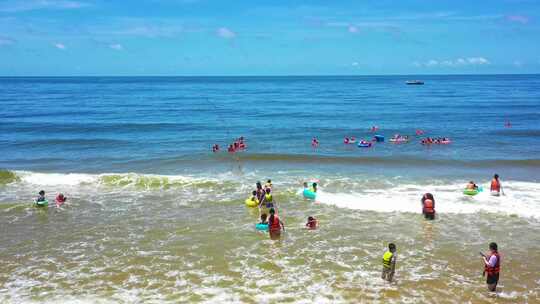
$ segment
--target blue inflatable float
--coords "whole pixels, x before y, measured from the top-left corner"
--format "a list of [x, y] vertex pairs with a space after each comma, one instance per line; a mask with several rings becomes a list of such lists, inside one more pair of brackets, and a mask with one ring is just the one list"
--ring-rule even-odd
[[384, 138], [385, 140], [384, 136], [380, 135], [375, 135], [374, 138], [375, 141], [378, 142], [384, 142]]
[[303, 196], [306, 198], [311, 199], [315, 199], [316, 197], [316, 193], [311, 190], [312, 189], [304, 189], [303, 192]]
[[265, 224], [259, 223], [257, 224], [256, 225], [256, 229], [260, 231], [268, 231], [268, 224]]

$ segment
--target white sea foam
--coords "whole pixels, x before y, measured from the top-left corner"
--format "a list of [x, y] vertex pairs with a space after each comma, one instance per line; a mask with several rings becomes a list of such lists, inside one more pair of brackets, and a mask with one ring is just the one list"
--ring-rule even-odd
[[38, 185], [70, 185], [75, 186], [84, 183], [91, 183], [97, 181], [98, 176], [89, 174], [69, 173], [65, 174], [59, 173], [39, 173], [24, 171], [17, 171], [16, 173], [19, 178], [24, 182], [29, 184]]
[[492, 213], [499, 213], [509, 215], [518, 215], [522, 217], [531, 217], [540, 218], [540, 183], [507, 181], [504, 184], [505, 195], [498, 197], [491, 196], [489, 191], [482, 192], [475, 196], [465, 196], [462, 191], [466, 182], [460, 182], [444, 185], [427, 185], [423, 186], [410, 184], [397, 186], [391, 189], [372, 189], [349, 193], [337, 193], [321, 190], [317, 193], [317, 202], [343, 208], [381, 212], [404, 212], [417, 213], [421, 210], [420, 200], [423, 193], [428, 192], [433, 193], [436, 201], [436, 212], [441, 213], [468, 214], [481, 212]]

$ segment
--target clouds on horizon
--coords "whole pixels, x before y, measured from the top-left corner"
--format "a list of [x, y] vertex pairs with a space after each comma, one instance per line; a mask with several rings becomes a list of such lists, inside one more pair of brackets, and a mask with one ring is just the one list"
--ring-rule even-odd
[[455, 67], [478, 66], [482, 66], [489, 65], [492, 63], [484, 57], [468, 57], [466, 58], [460, 58], [448, 60], [439, 60], [433, 59], [423, 62], [413, 62], [413, 65], [419, 67], [450, 67], [457, 68]]
[[54, 47], [61, 50], [65, 50], [66, 48], [66, 46], [62, 43], [56, 43], [55, 42]]
[[0, 12], [11, 13], [30, 11], [36, 10], [47, 9], [54, 10], [77, 9], [90, 6], [90, 4], [85, 2], [66, 0], [12, 0], [10, 1], [6, 1], [0, 5]]
[[236, 33], [229, 29], [225, 27], [220, 27], [222, 28], [218, 28], [216, 32], [219, 37], [226, 39], [232, 39], [236, 38]]

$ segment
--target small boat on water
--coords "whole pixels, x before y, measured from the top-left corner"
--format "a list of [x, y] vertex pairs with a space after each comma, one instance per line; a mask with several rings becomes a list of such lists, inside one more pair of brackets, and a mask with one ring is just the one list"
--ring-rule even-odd
[[423, 85], [424, 83], [423, 81], [417, 80], [407, 80], [406, 83], [408, 85]]

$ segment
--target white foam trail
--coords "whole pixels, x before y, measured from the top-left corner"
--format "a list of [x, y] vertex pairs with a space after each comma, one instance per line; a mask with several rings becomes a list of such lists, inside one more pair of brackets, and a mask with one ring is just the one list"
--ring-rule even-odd
[[321, 189], [317, 195], [317, 202], [343, 208], [381, 212], [404, 212], [417, 213], [421, 212], [421, 196], [426, 192], [433, 193], [436, 201], [436, 212], [441, 213], [468, 214], [481, 212], [498, 213], [509, 215], [518, 215], [522, 217], [529, 217], [540, 218], [540, 183], [505, 181], [504, 188], [506, 195], [498, 197], [491, 196], [488, 190], [473, 197], [467, 196], [462, 193], [465, 182], [456, 183], [448, 185], [428, 185], [424, 187], [417, 185], [401, 185], [389, 190], [377, 189], [372, 189], [361, 192], [345, 193], [331, 193]]

